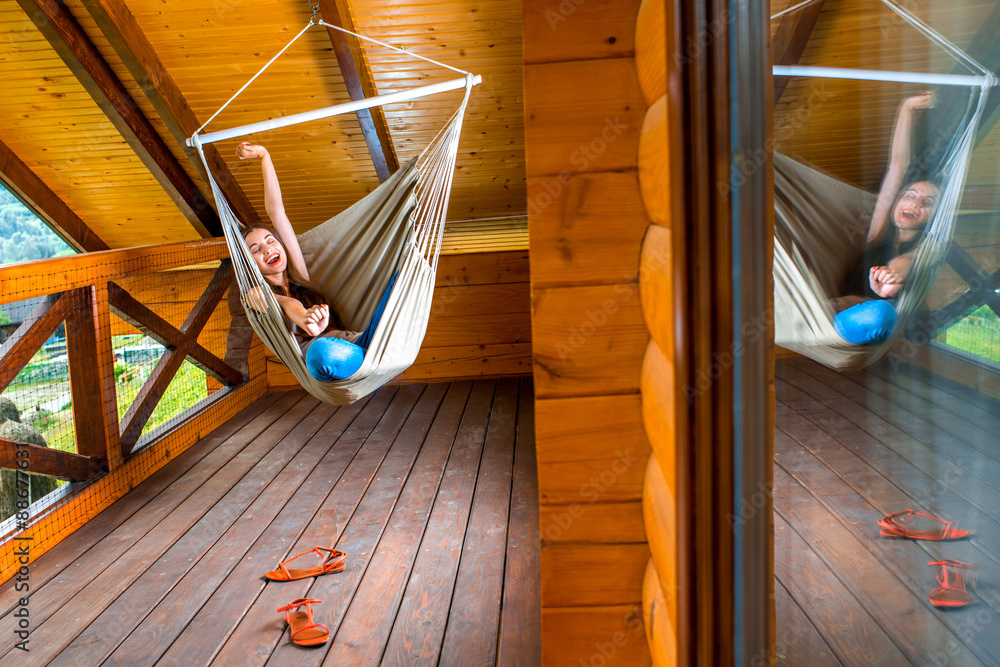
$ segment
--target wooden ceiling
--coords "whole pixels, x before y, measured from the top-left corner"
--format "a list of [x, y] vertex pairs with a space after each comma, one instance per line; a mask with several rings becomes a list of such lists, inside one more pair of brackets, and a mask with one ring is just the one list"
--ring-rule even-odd
[[[197, 239], [213, 230], [214, 214], [191, 196], [210, 191], [182, 142], [306, 24], [312, 12], [305, 0], [87, 0], [0, 0], [0, 72], [5, 99], [0, 108], [0, 170], [8, 181], [29, 181], [31, 200], [40, 202], [91, 250]], [[521, 0], [318, 0], [325, 17], [338, 12], [360, 32], [483, 76], [483, 83], [474, 90], [460, 147], [449, 220], [472, 220], [455, 239], [460, 246], [504, 244], [504, 228], [524, 230], [525, 192], [521, 33]], [[862, 187], [875, 188], [884, 169], [897, 104], [920, 86], [789, 78], [775, 106], [776, 148], [804, 158]], [[953, 62], [877, 0], [820, 0], [771, 22], [777, 49], [800, 64], [919, 71], [952, 71]], [[266, 144], [274, 156], [291, 220], [299, 232], [313, 227], [374, 189], [379, 181], [359, 119], [351, 114], [246, 139]], [[350, 95], [329, 34], [314, 27], [208, 129], [213, 130], [344, 102]], [[904, 4], [960, 47], [980, 50], [992, 68], [998, 64], [999, 0], [926, 0]], [[405, 161], [423, 148], [457, 106], [460, 93], [449, 93], [383, 109], [388, 138], [380, 143], [389, 160]], [[375, 92], [384, 93], [453, 78], [455, 73], [367, 43], [355, 51], [359, 71]], [[213, 171], [221, 182], [232, 181], [229, 193], [246, 220], [264, 214], [259, 164], [236, 160], [234, 140], [220, 143]], [[1000, 131], [982, 137], [969, 178], [971, 184], [999, 183]], [[815, 24], [798, 24], [803, 40], [781, 34], [810, 11]], [[75, 36], [57, 52], [50, 40], [60, 31]], [[775, 0], [771, 11], [778, 12], [799, 0]], [[53, 16], [67, 11], [75, 28]]]
[[[145, 156], [134, 148], [143, 131], [121, 131], [103, 110], [125, 95], [107, 95], [113, 101], [99, 104], [47, 39], [59, 21], [42, 17], [60, 4], [49, 0], [0, 0], [0, 75], [4, 82], [4, 104], [0, 105], [1, 160], [19, 162], [39, 180], [48, 197], [60, 200], [105, 244], [111, 248], [196, 239], [212, 228], [212, 212], [176, 203], [183, 195], [185, 178], [201, 194], [210, 191], [180, 140], [207, 119], [308, 22], [312, 12], [306, 0], [169, 0], [68, 0], [65, 6], [130, 99], [119, 114], [143, 116], [165, 147], [161, 156]], [[339, 8], [361, 33], [483, 76], [469, 105], [457, 162], [449, 220], [477, 220], [523, 216], [526, 211], [519, 0], [394, 1], [322, 0], [324, 16]], [[380, 183], [357, 116], [347, 115], [245, 138], [266, 145], [274, 157], [290, 219], [299, 232], [315, 226], [373, 190]], [[209, 127], [210, 131], [349, 101], [350, 96], [327, 30], [313, 27]], [[391, 152], [402, 162], [420, 152], [459, 105], [460, 93], [455, 92], [384, 108]], [[382, 47], [365, 44], [360, 70], [368, 74], [378, 94], [455, 78], [455, 73]], [[253, 211], [265, 216], [259, 163], [235, 159], [236, 139], [216, 145], [221, 158], [214, 173], [223, 184], [228, 170]]]

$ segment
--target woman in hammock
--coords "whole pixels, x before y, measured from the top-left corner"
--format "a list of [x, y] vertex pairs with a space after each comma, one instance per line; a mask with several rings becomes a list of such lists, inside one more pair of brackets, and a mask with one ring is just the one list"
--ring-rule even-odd
[[263, 146], [243, 142], [236, 148], [239, 159], [261, 159], [264, 184], [265, 208], [275, 227], [255, 226], [244, 231], [244, 239], [263, 277], [269, 284], [290, 325], [292, 332], [300, 346], [310, 375], [321, 381], [327, 382], [345, 379], [354, 374], [360, 367], [389, 297], [395, 278], [389, 284], [368, 326], [362, 332], [346, 330], [337, 314], [328, 305], [324, 296], [311, 282], [299, 243], [284, 209], [279, 183], [271, 157]]
[[893, 135], [889, 166], [877, 199], [867, 237], [865, 251], [848, 275], [844, 291], [848, 296], [833, 300], [832, 305], [838, 312], [833, 321], [837, 332], [851, 344], [869, 344], [882, 342], [891, 334], [896, 322], [896, 313], [893, 301], [900, 293], [910, 273], [917, 245], [936, 208], [939, 190], [935, 184], [928, 181], [915, 181], [903, 187], [903, 180], [910, 163], [913, 118], [915, 110], [931, 108], [936, 104], [936, 95], [930, 91], [906, 99], [901, 105]]

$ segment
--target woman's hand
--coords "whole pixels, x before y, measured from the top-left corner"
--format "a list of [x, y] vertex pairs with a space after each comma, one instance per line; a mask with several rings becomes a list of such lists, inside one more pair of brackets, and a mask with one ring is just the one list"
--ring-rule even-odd
[[238, 145], [236, 153], [239, 159], [243, 160], [253, 158], [262, 158], [267, 155], [267, 151], [263, 146], [250, 144], [250, 142], [243, 142]]
[[326, 303], [307, 308], [305, 315], [303, 328], [309, 336], [317, 336], [321, 334], [326, 330], [329, 323], [329, 307]]
[[884, 266], [873, 266], [870, 271], [869, 280], [871, 288], [877, 295], [883, 298], [892, 298], [896, 296], [901, 292], [904, 280], [894, 271], [888, 267]]
[[936, 93], [930, 91], [926, 91], [918, 95], [905, 99], [904, 106], [909, 109], [923, 109], [932, 108], [937, 105], [938, 99]]

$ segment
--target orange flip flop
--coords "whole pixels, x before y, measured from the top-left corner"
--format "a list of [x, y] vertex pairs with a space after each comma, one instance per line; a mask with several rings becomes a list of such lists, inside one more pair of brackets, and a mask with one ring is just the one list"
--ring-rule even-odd
[[[315, 599], [297, 598], [287, 605], [277, 610], [286, 612], [286, 619], [290, 628], [290, 638], [293, 643], [302, 646], [315, 646], [325, 644], [329, 638], [329, 630], [327, 626], [315, 623], [311, 603], [320, 604], [321, 600]], [[292, 611], [304, 606], [306, 611]]]
[[[278, 569], [264, 574], [267, 579], [278, 581], [292, 581], [341, 571], [345, 569], [347, 554], [339, 550], [321, 547], [315, 547], [310, 550], [299, 554], [278, 564]], [[306, 569], [288, 569], [287, 564], [303, 555], [314, 553], [323, 557], [323, 552], [328, 552], [328, 556], [322, 561], [321, 565]]]
[[[969, 535], [970, 531], [952, 527], [952, 522], [943, 520], [930, 514], [918, 512], [912, 509], [908, 509], [903, 511], [887, 515], [876, 522], [882, 529], [879, 534], [887, 537], [917, 539], [938, 541], [943, 540], [959, 539]], [[914, 517], [926, 517], [943, 525], [930, 530], [915, 528], [912, 523]]]
[[974, 572], [978, 569], [961, 561], [947, 559], [928, 562], [929, 566], [940, 566], [937, 576], [940, 586], [934, 589], [929, 594], [929, 602], [938, 607], [947, 607], [951, 608], [964, 606], [970, 603], [970, 597], [966, 587], [967, 578], [966, 573], [967, 569]]

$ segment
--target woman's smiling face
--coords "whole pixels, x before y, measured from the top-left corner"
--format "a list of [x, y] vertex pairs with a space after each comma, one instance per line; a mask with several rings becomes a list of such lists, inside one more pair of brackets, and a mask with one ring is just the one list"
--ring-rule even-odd
[[921, 230], [926, 225], [936, 208], [939, 193], [937, 188], [934, 184], [927, 182], [917, 182], [908, 186], [897, 203], [893, 212], [893, 223], [899, 230]]
[[266, 279], [272, 277], [280, 277], [287, 267], [287, 259], [285, 251], [279, 240], [267, 229], [257, 228], [250, 231], [245, 237], [245, 241], [261, 273]]

